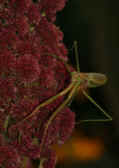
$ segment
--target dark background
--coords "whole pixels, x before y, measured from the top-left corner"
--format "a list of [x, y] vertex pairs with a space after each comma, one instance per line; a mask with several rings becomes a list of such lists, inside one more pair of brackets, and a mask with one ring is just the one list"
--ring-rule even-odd
[[[112, 168], [118, 168], [119, 166], [119, 110], [119, 47], [119, 40], [118, 36], [119, 24], [119, 7], [117, 1], [105, 0], [101, 0], [97, 1], [93, 0], [69, 0], [66, 5], [64, 10], [58, 13], [56, 23], [64, 33], [64, 42], [68, 49], [72, 48], [73, 43], [74, 39], [78, 41], [80, 48], [79, 58], [80, 62], [80, 68], [82, 72], [96, 72], [105, 73], [108, 78], [108, 83], [102, 87], [93, 89], [90, 90], [90, 94], [113, 118], [113, 122], [107, 123], [86, 123], [76, 127], [76, 131], [82, 132], [86, 136], [90, 138], [101, 137], [105, 145], [105, 151], [99, 159], [91, 161], [82, 161], [80, 160], [76, 161], [64, 160], [64, 162], [58, 164], [57, 168], [77, 167], [84, 168], [101, 168], [105, 167]], [[77, 120], [81, 119], [98, 118], [104, 118], [100, 111], [87, 101], [83, 103], [79, 102], [79, 104], [74, 102], [72, 106], [71, 105], [72, 110], [76, 112]], [[75, 65], [74, 57], [71, 50], [69, 50], [69, 55], [71, 62]]]

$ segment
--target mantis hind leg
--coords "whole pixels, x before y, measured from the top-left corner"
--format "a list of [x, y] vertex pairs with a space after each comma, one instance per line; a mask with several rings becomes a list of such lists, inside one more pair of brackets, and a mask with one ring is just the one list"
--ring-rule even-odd
[[104, 115], [104, 117], [105, 115], [107, 119], [95, 119], [83, 120], [79, 120], [81, 121], [76, 124], [80, 124], [86, 122], [107, 122], [112, 121], [112, 117], [99, 105], [97, 104], [95, 100], [91, 97], [83, 90], [83, 94], [87, 97], [89, 101], [95, 105]]
[[44, 143], [47, 133], [49, 126], [52, 122], [53, 120], [56, 116], [69, 102], [72, 98], [72, 97], [75, 93], [77, 89], [79, 86], [79, 85], [77, 82], [74, 87], [73, 87], [71, 91], [68, 95], [66, 99], [64, 101], [54, 112], [50, 117], [45, 126], [44, 134], [42, 140], [41, 146], [41, 150], [42, 150]]

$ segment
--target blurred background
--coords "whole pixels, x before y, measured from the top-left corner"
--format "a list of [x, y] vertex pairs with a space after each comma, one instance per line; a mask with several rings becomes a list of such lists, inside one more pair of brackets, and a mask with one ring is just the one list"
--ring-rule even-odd
[[[77, 124], [71, 138], [63, 145], [54, 147], [57, 153], [58, 157], [58, 162], [56, 168], [100, 168], [106, 167], [111, 168], [119, 168], [119, 100], [119, 70], [118, 66], [119, 60], [119, 40], [118, 36], [119, 22], [118, 1], [104, 0], [94, 1], [96, 0], [69, 0], [64, 10], [58, 13], [56, 23], [64, 33], [64, 42], [69, 50], [69, 57], [73, 65], [75, 65], [75, 61], [73, 53], [71, 49], [73, 44], [74, 39], [78, 41], [80, 53], [79, 52], [80, 68], [82, 72], [98, 72], [106, 74], [108, 78], [108, 82], [103, 86], [99, 88], [91, 89], [87, 92], [113, 117], [113, 122], [106, 123], [83, 123], [79, 125]], [[71, 109], [76, 112], [76, 120], [77, 122], [82, 119], [105, 118], [101, 112], [92, 104], [85, 98], [80, 94], [76, 101], [71, 105]]]

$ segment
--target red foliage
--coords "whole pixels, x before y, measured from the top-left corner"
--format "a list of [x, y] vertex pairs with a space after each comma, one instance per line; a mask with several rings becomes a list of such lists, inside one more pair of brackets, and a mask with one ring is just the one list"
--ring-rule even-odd
[[14, 147], [15, 146], [9, 145], [2, 145], [4, 146], [0, 146], [0, 166], [4, 166], [3, 165], [7, 168], [20, 168], [21, 166], [21, 159], [17, 151]]
[[[48, 129], [44, 142], [41, 141], [44, 134], [45, 126], [48, 120], [53, 113], [63, 101], [65, 97], [60, 97], [51, 103], [39, 109], [35, 115], [20, 124], [18, 123], [29, 115], [37, 106], [45, 101], [49, 98], [54, 96], [69, 85], [70, 81], [70, 76], [63, 64], [50, 55], [53, 54], [57, 55], [67, 61], [67, 50], [62, 42], [63, 34], [58, 27], [53, 24], [56, 16], [56, 12], [60, 10], [64, 7], [66, 0], [9, 0], [1, 0], [0, 3], [0, 78], [0, 142], [0, 166], [7, 168], [20, 168], [23, 162], [23, 156], [28, 158], [28, 164], [30, 164], [33, 159], [41, 159], [43, 156], [46, 159], [43, 164], [44, 168], [54, 168], [56, 161], [56, 157], [54, 152], [50, 148], [52, 144], [63, 143], [70, 135], [74, 126], [74, 122], [75, 118], [73, 113], [68, 108], [64, 108], [51, 123]], [[43, 143], [45, 148], [41, 149], [41, 144]]]

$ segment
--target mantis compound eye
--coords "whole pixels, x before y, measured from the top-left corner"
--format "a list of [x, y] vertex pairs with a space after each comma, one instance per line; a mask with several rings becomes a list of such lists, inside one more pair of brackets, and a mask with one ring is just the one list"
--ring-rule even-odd
[[106, 83], [107, 79], [106, 75], [99, 73], [87, 73], [87, 78], [88, 82], [86, 83], [88, 83], [88, 87], [91, 88], [98, 87], [104, 85]]

